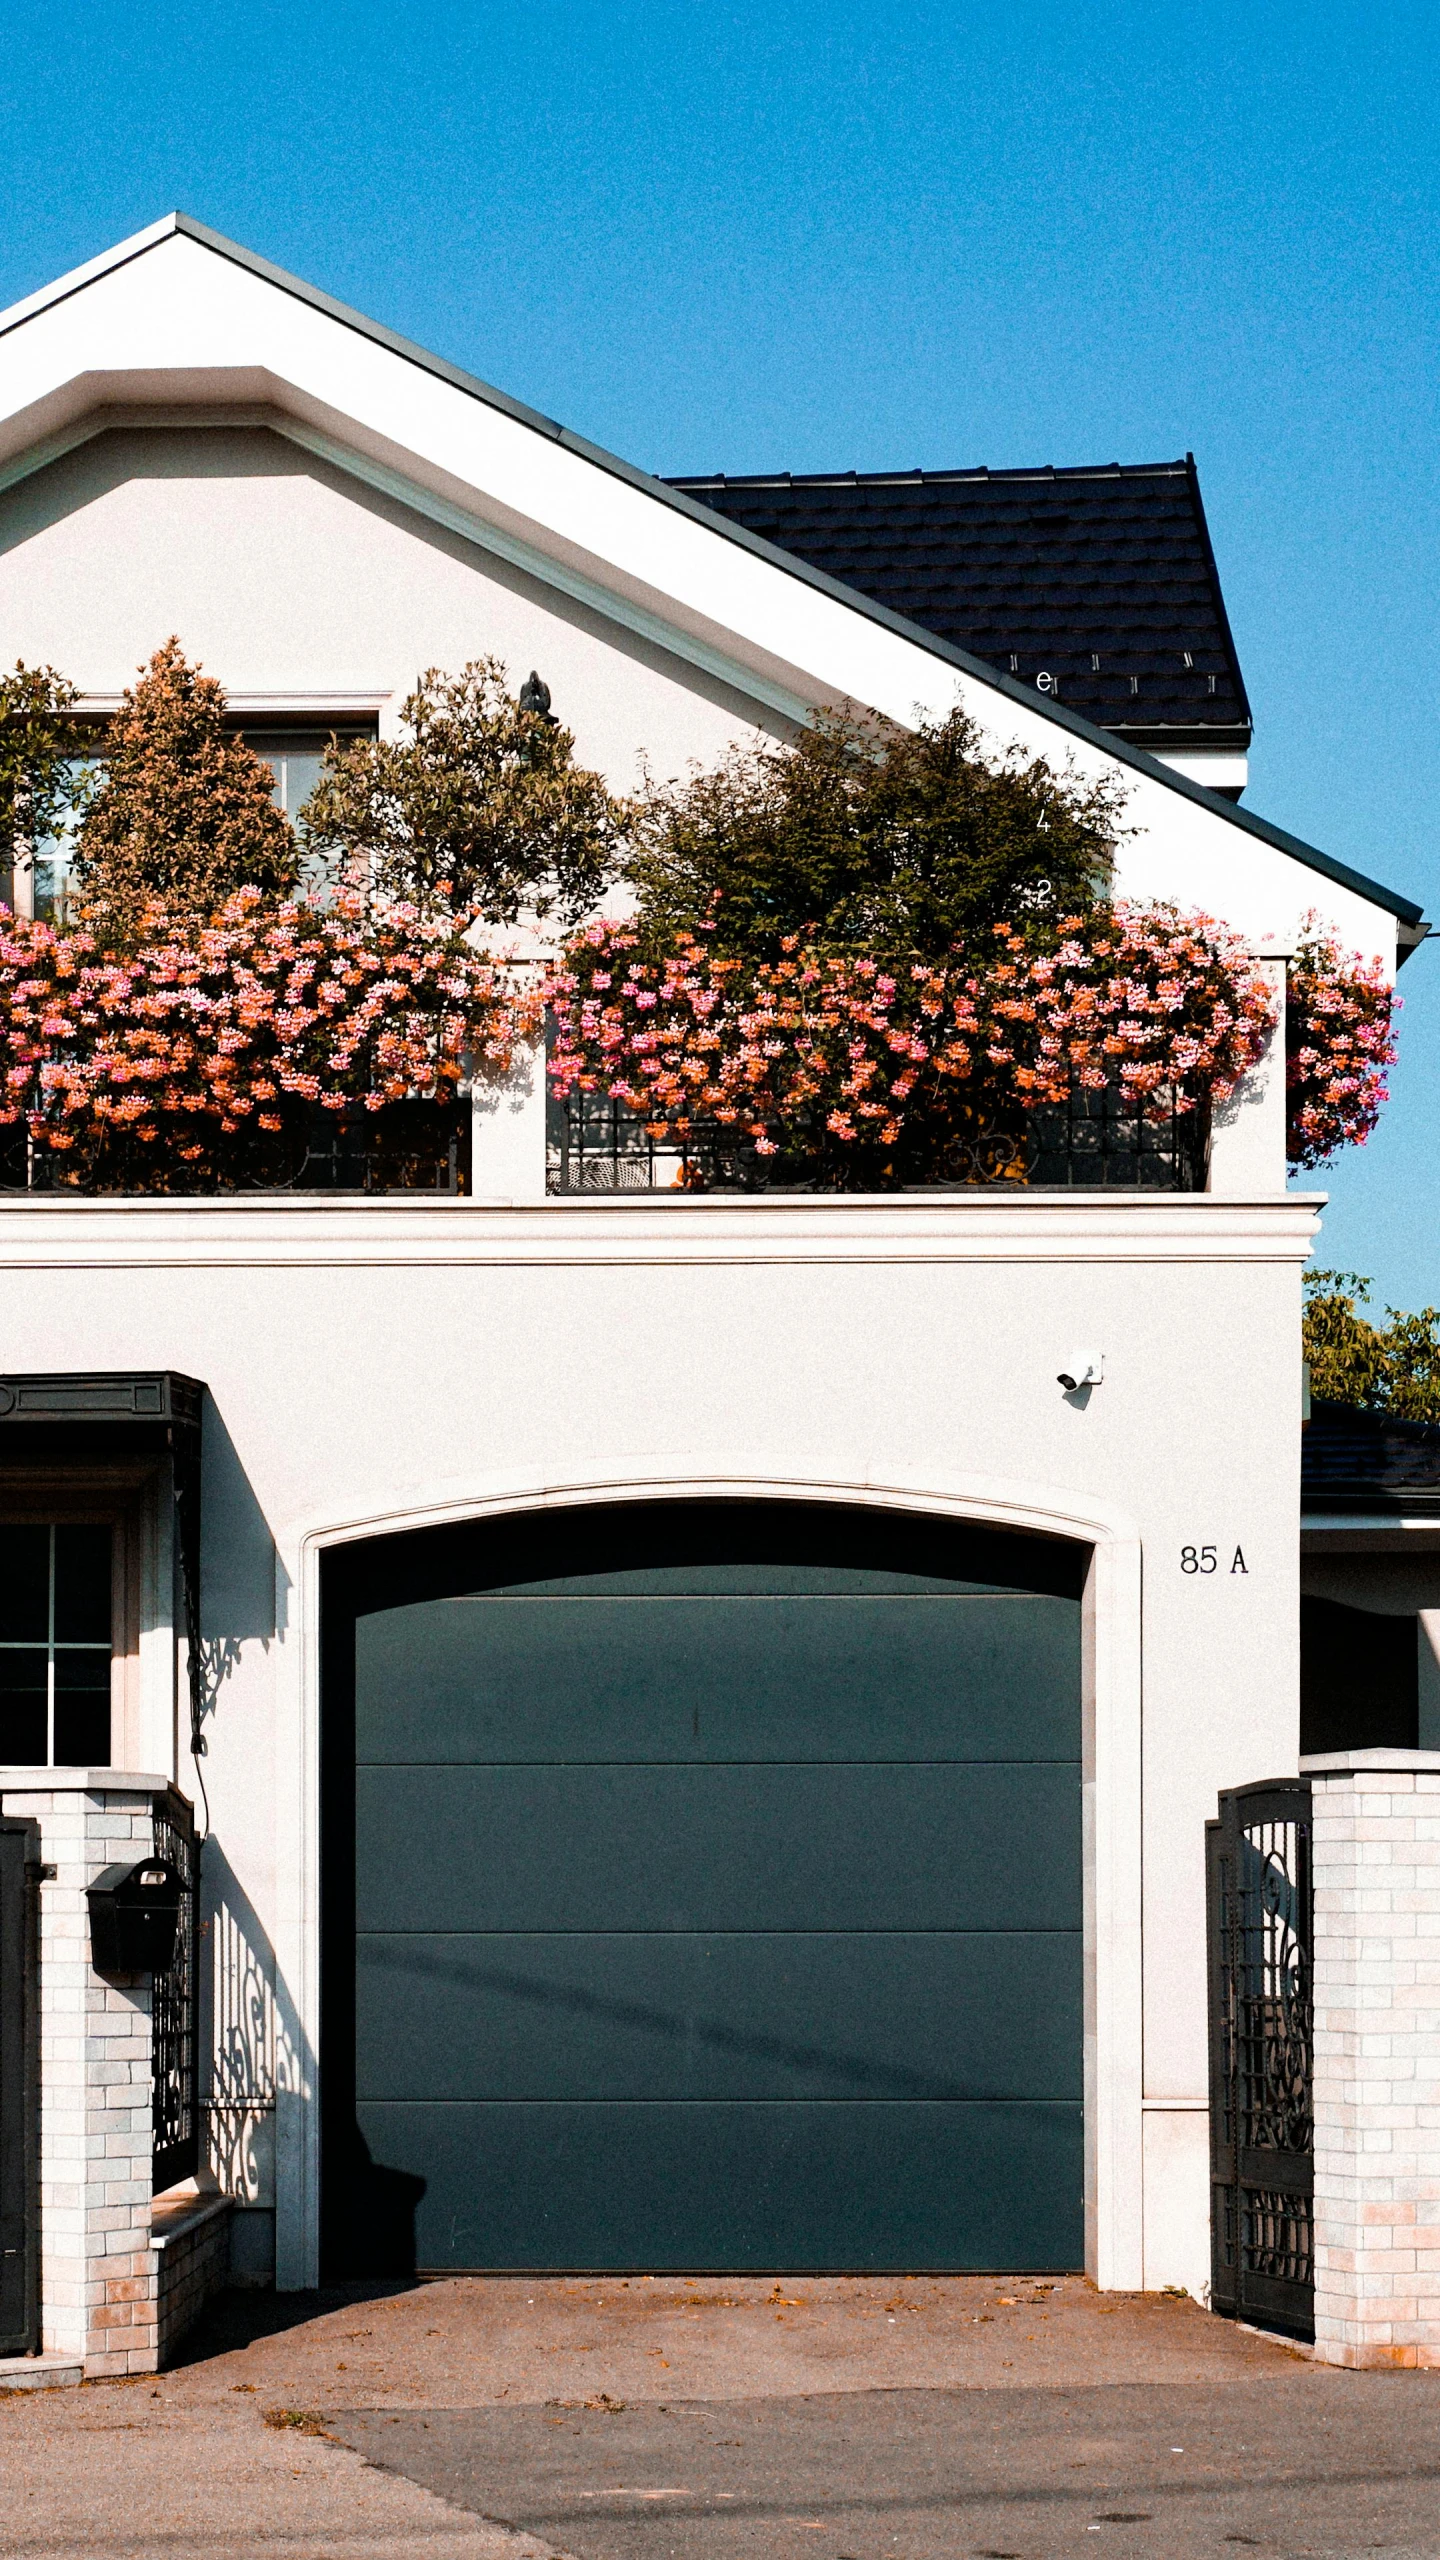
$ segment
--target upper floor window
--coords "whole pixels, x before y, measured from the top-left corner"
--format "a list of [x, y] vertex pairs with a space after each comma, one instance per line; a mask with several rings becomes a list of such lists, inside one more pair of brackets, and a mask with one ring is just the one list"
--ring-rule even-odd
[[319, 780], [325, 754], [333, 736], [343, 748], [358, 738], [374, 736], [374, 726], [264, 731], [244, 729], [246, 742], [270, 764], [275, 775], [275, 797], [284, 815], [294, 824]]
[[[373, 722], [359, 725], [353, 722], [312, 728], [241, 730], [248, 744], [270, 765], [275, 777], [275, 797], [284, 815], [294, 824], [319, 779], [324, 756], [333, 736], [343, 745], [375, 734]], [[33, 875], [10, 877], [8, 870], [0, 873], [0, 901], [58, 925], [65, 924], [73, 892], [74, 833], [68, 829], [36, 846]], [[93, 753], [75, 758], [74, 771], [77, 783], [87, 776], [95, 777], [102, 759]]]
[[311, 729], [273, 730], [243, 729], [246, 742], [272, 766], [276, 780], [276, 799], [283, 813], [293, 824], [319, 780], [323, 759], [333, 735], [342, 747], [359, 738], [374, 736], [374, 726], [337, 725]]
[[111, 1713], [113, 1639], [113, 1530], [108, 1522], [20, 1522], [0, 1527], [0, 1762], [30, 1765], [109, 1766], [112, 1758]]

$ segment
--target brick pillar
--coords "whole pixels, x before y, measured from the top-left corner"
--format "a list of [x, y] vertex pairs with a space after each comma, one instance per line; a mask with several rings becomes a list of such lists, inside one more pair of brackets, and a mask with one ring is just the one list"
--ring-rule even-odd
[[42, 2350], [81, 2358], [90, 2377], [152, 2371], [157, 2363], [156, 2265], [151, 2245], [151, 2041], [149, 1976], [114, 1984], [97, 1975], [91, 1962], [86, 1886], [110, 1862], [140, 1859], [153, 1851], [152, 1798], [167, 1782], [140, 1776], [119, 1787], [88, 1771], [53, 1771], [20, 1783], [0, 1772], [0, 1809], [39, 1824], [41, 1860], [57, 1872], [40, 1886], [40, 2279]]
[[1373, 1750], [1318, 1758], [1303, 1764], [1313, 1783], [1315, 1918], [1315, 2319], [1317, 2359], [1349, 2367], [1440, 2365], [1440, 1753]]

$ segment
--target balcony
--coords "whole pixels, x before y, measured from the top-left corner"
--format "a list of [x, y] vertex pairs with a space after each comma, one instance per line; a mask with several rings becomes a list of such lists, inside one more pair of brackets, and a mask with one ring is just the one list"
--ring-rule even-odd
[[1022, 1110], [995, 1097], [952, 1132], [931, 1164], [878, 1186], [835, 1178], [800, 1152], [766, 1157], [713, 1122], [684, 1136], [661, 1131], [608, 1097], [588, 1092], [548, 1100], [546, 1113], [546, 1189], [551, 1196], [673, 1191], [820, 1192], [878, 1187], [895, 1190], [1093, 1190], [1123, 1192], [1197, 1192], [1208, 1187], [1210, 1115], [1155, 1096], [1139, 1110], [1117, 1086], [1098, 1091], [1076, 1087], [1064, 1105]]

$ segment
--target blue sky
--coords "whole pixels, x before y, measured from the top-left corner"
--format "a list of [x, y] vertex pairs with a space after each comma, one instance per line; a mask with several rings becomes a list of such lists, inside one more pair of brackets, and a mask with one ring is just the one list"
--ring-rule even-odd
[[[11, 299], [177, 205], [649, 467], [663, 471], [1154, 460], [1194, 449], [1257, 726], [1250, 805], [1440, 910], [1440, 667], [1437, 663], [1440, 14], [1430, 5], [1112, 5], [1101, 13], [1050, 0], [1002, 12], [967, 1], [690, 8], [631, 0], [279, 7], [16, 0], [0, 65], [0, 301]], [[1409, 964], [1396, 1095], [1379, 1136], [1332, 1171], [1322, 1257], [1370, 1273], [1398, 1304], [1440, 1301], [1440, 947]]]

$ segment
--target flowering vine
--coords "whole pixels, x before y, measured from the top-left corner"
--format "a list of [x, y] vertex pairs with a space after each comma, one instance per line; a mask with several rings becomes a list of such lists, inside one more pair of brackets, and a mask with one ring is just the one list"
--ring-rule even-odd
[[1400, 1007], [1379, 963], [1344, 954], [1313, 913], [1303, 920], [1301, 943], [1288, 972], [1286, 1051], [1289, 1159], [1297, 1169], [1319, 1167], [1345, 1143], [1365, 1143], [1389, 1094], [1386, 1070], [1396, 1059], [1393, 1017]]
[[[660, 1137], [690, 1143], [690, 1179], [747, 1177], [747, 1168], [850, 1188], [938, 1178], [954, 1148], [978, 1127], [1023, 1130], [1027, 1116], [1087, 1091], [1119, 1094], [1140, 1117], [1188, 1116], [1195, 1128], [1259, 1057], [1274, 1021], [1264, 974], [1211, 918], [1121, 903], [1043, 930], [1003, 924], [943, 960], [889, 960], [787, 940], [778, 958], [743, 959], [679, 931], [659, 950], [632, 924], [594, 923], [570, 941], [543, 994], [552, 1012], [551, 1090], [611, 1096]], [[374, 1114], [418, 1098], [442, 1101], [509, 1068], [517, 1043], [535, 1037], [541, 1004], [447, 924], [401, 907], [275, 905], [246, 890], [207, 925], [151, 910], [126, 948], [0, 911], [0, 1119], [69, 1182], [197, 1189], [233, 1179], [260, 1137], [292, 1130], [303, 1112]], [[1392, 999], [1379, 966], [1346, 956], [1313, 918], [1291, 972], [1286, 1050], [1292, 1162], [1310, 1166], [1374, 1128], [1393, 1054]], [[992, 1169], [1023, 1179], [1023, 1149], [1001, 1150]]]
[[922, 1178], [944, 1152], [945, 1132], [981, 1112], [1030, 1111], [1084, 1089], [1117, 1088], [1137, 1111], [1193, 1113], [1232, 1087], [1259, 1056], [1275, 1018], [1264, 976], [1220, 925], [1167, 908], [1119, 905], [1063, 922], [1058, 940], [999, 924], [983, 946], [936, 963], [817, 951], [794, 939], [778, 961], [745, 962], [715, 954], [701, 938], [680, 934], [659, 957], [647, 953], [634, 926], [597, 922], [572, 941], [547, 990], [556, 1029], [550, 1064], [552, 1091], [605, 1093], [679, 1140], [718, 1131], [764, 1158], [804, 1156], [827, 1180], [850, 1181], [887, 1178]]
[[471, 1076], [504, 1074], [517, 1042], [537, 1027], [535, 1001], [517, 995], [499, 969], [446, 928], [400, 908], [369, 916], [351, 899], [324, 910], [266, 903], [245, 890], [209, 924], [179, 924], [152, 907], [124, 952], [103, 949], [87, 929], [68, 931], [0, 912], [0, 1127], [22, 1125], [33, 1148], [83, 1158], [123, 1137], [130, 1176], [144, 1181], [147, 1153], [160, 1180], [166, 1164], [211, 1171], [249, 1131], [279, 1132], [299, 1106], [374, 1113], [399, 1100], [452, 1096]]

